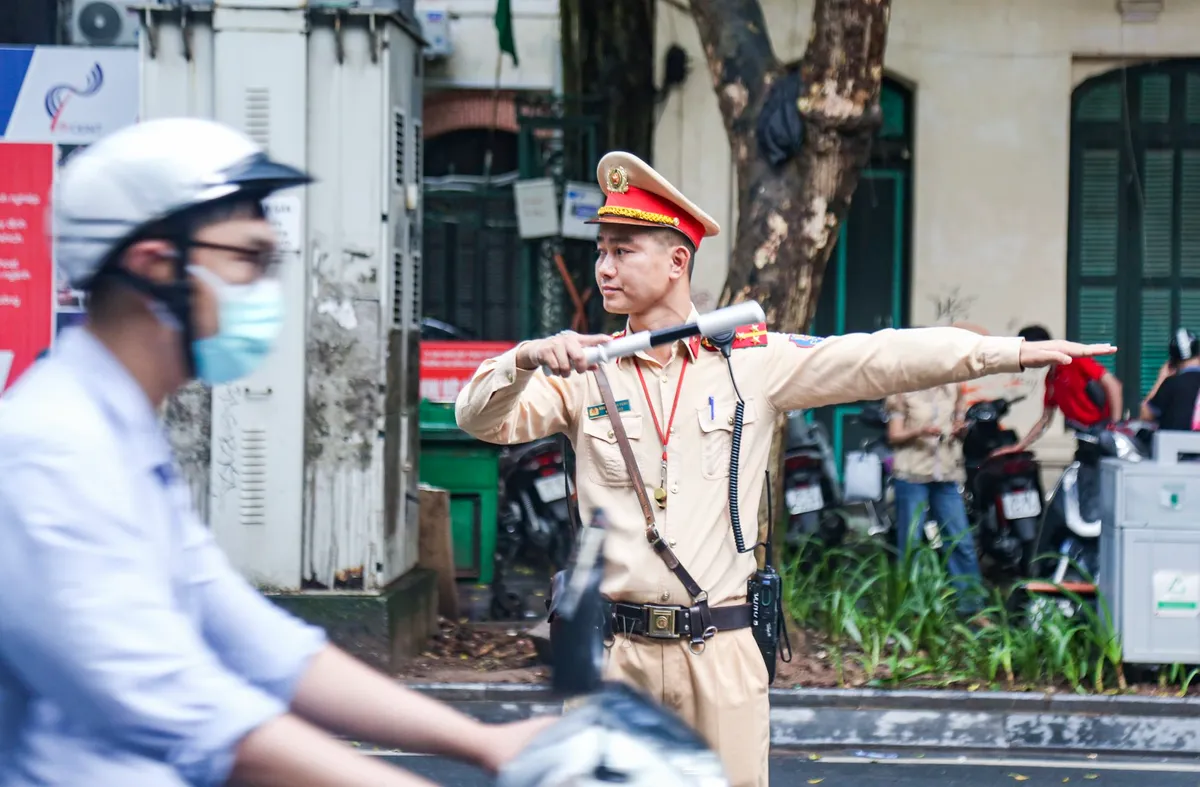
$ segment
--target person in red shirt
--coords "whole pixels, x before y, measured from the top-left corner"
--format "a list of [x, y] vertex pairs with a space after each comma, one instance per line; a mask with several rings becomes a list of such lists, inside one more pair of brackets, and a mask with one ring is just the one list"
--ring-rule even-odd
[[[1068, 426], [1072, 428], [1090, 428], [1119, 419], [1123, 412], [1123, 391], [1121, 382], [1105, 368], [1091, 358], [1079, 358], [1068, 364], [1051, 366], [1045, 378], [1044, 410], [1040, 419], [1015, 445], [999, 450], [997, 454], [1025, 451], [1042, 436], [1052, 421], [1057, 410], [1061, 410]], [[1050, 333], [1041, 325], [1031, 325], [1022, 329], [1018, 335], [1030, 342], [1050, 340]]]

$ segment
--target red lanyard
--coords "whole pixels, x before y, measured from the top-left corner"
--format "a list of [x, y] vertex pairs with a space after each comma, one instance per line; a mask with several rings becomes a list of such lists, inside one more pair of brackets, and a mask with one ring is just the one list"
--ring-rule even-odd
[[654, 491], [655, 498], [661, 508], [666, 506], [666, 475], [668, 454], [667, 450], [688, 361], [685, 354], [665, 433], [662, 428], [656, 414], [640, 365], [634, 362], [656, 430], [662, 446], [660, 473], [660, 487]]

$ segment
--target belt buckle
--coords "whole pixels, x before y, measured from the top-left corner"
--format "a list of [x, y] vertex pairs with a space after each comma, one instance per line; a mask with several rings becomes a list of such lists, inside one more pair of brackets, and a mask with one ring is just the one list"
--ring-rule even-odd
[[653, 638], [677, 639], [679, 635], [675, 632], [677, 609], [669, 607], [662, 607], [647, 605], [646, 609], [647, 617], [646, 636]]

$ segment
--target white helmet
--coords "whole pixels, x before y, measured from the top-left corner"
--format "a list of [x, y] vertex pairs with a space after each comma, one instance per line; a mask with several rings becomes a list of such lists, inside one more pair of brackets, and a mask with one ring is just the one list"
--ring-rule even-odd
[[567, 712], [561, 720], [544, 731], [500, 771], [495, 787], [602, 787], [616, 783], [631, 787], [728, 787], [729, 783], [720, 760], [693, 729], [653, 700], [624, 684], [610, 683], [583, 704]]
[[[183, 241], [190, 233], [185, 217], [193, 209], [239, 195], [260, 200], [274, 191], [311, 182], [311, 178], [297, 169], [270, 160], [254, 140], [227, 126], [201, 118], [155, 119], [128, 126], [100, 140], [69, 159], [59, 177], [55, 197], [56, 256], [58, 264], [74, 286], [85, 287], [104, 266], [148, 228], [164, 226]], [[170, 227], [175, 218], [184, 226]]]

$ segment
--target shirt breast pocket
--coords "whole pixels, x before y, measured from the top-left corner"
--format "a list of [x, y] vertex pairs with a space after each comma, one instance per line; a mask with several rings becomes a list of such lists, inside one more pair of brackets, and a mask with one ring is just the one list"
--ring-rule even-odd
[[[612, 425], [608, 418], [585, 421], [583, 425], [589, 478], [592, 482], [607, 487], [633, 487]], [[639, 454], [639, 443], [643, 435], [643, 420], [642, 415], [623, 413], [620, 417], [636, 460]]]
[[[708, 480], [727, 478], [729, 474], [737, 401], [732, 398], [697, 407], [697, 415], [701, 432], [701, 445], [700, 458], [703, 477]], [[756, 421], [756, 410], [754, 398], [748, 398], [745, 403], [742, 421], [743, 429], [741, 437], [742, 450], [745, 450], [747, 427]]]

